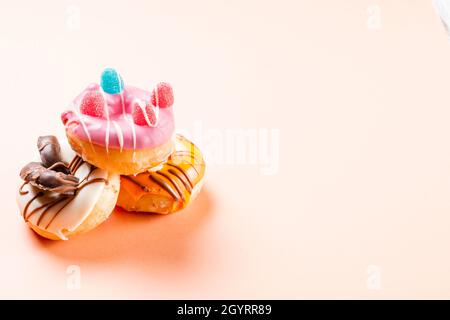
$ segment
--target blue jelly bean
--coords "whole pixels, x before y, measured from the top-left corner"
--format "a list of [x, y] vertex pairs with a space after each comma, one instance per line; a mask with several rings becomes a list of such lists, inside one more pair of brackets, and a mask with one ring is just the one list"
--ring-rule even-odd
[[109, 94], [118, 94], [122, 92], [124, 86], [122, 78], [116, 70], [111, 68], [106, 68], [102, 73], [101, 78], [101, 82], [100, 84], [104, 92], [105, 92]]

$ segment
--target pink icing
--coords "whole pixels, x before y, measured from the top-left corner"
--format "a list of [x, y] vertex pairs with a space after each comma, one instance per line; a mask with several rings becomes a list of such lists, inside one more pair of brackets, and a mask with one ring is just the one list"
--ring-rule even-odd
[[[99, 84], [91, 84], [79, 95], [73, 100], [73, 109], [65, 112], [63, 115], [66, 129], [81, 139], [86, 141], [87, 140], [95, 144], [111, 148], [136, 149], [150, 148], [158, 146], [166, 142], [173, 137], [174, 129], [174, 120], [172, 107], [164, 108], [159, 109], [158, 123], [156, 127], [142, 126], [134, 124], [131, 114], [132, 110], [132, 101], [137, 98], [146, 101], [150, 101], [151, 93], [135, 87], [125, 86], [123, 93], [114, 95], [104, 93], [107, 103], [109, 114], [109, 120], [82, 114], [79, 111], [79, 106], [83, 97], [88, 90], [100, 90]], [[122, 104], [122, 96], [123, 98], [123, 107]]]

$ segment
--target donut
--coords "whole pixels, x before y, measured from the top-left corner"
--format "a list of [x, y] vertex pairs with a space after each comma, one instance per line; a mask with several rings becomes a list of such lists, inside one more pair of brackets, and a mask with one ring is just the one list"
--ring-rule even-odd
[[61, 116], [69, 143], [72, 147], [83, 159], [99, 168], [115, 173], [126, 175], [134, 175], [159, 165], [164, 162], [173, 151], [174, 127], [173, 102], [173, 92], [171, 86], [166, 83], [158, 83], [151, 92], [135, 87], [124, 85], [121, 76], [113, 69], [106, 69], [102, 75], [100, 84], [91, 84], [76, 97], [69, 108]]
[[17, 200], [21, 215], [30, 228], [43, 237], [54, 240], [66, 240], [75, 235], [89, 231], [105, 221], [114, 209], [120, 189], [120, 176], [116, 174], [100, 169], [86, 162], [71, 149], [66, 141], [60, 145], [56, 136], [44, 136], [38, 138], [38, 148], [40, 155], [40, 161], [31, 162], [22, 168], [20, 175], [23, 181], [17, 193]]
[[203, 182], [205, 170], [205, 163], [199, 149], [190, 141], [181, 135], [177, 134], [175, 140], [175, 150], [164, 164], [148, 172], [142, 173], [135, 176], [121, 176], [121, 187], [117, 203], [118, 206], [128, 211], [150, 212], [151, 213], [166, 214], [174, 212], [184, 208], [192, 201], [196, 198], [201, 189]]

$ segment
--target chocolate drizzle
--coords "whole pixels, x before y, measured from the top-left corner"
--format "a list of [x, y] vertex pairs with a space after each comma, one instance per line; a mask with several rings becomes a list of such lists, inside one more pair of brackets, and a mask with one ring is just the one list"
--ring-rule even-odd
[[[171, 157], [171, 159], [178, 157], [182, 157], [187, 155], [190, 157], [190, 161], [186, 163], [188, 164], [195, 170], [197, 174], [199, 174], [198, 170], [195, 168], [194, 163], [196, 162], [195, 159], [195, 155], [194, 157], [195, 152], [185, 151], [176, 151]], [[179, 168], [179, 167], [173, 164], [166, 163], [169, 165]]]
[[161, 177], [154, 174], [150, 174], [149, 177], [149, 179], [153, 181], [157, 184], [162, 188], [168, 192], [172, 197], [178, 201], [180, 198], [176, 191], [172, 188], [170, 184], [162, 178]]
[[181, 180], [187, 190], [191, 193], [193, 188], [193, 182], [191, 181], [189, 177], [183, 169], [176, 165], [171, 164], [167, 163], [167, 165], [171, 166], [173, 168], [168, 169], [168, 173], [169, 172], [177, 177]]
[[83, 161], [81, 157], [77, 156], [73, 158], [68, 167], [69, 167], [70, 172], [73, 174], [76, 172], [83, 163]]
[[[46, 204], [45, 209], [41, 214], [38, 219], [36, 223], [38, 227], [40, 225], [42, 220], [46, 215], [47, 212], [53, 207], [67, 199], [69, 197], [60, 197], [60, 198]], [[28, 219], [30, 218], [29, 216]]]
[[57, 171], [62, 169], [63, 170], [68, 174], [70, 174], [70, 170], [64, 162], [60, 161], [55, 163], [46, 169], [50, 170], [54, 170]]
[[[45, 203], [42, 205], [38, 207], [37, 207], [33, 210], [27, 215], [26, 214], [25, 210], [24, 212], [24, 217], [25, 221], [27, 221], [37, 212], [42, 209], [48, 210], [59, 202], [59, 200], [64, 200], [64, 198], [60, 199], [56, 199], [56, 201], [52, 201]], [[38, 219], [38, 225], [39, 223], [40, 219], [39, 221]]]
[[[42, 210], [41, 214], [36, 224], [39, 227], [42, 221], [49, 211], [50, 209], [63, 202], [66, 201], [58, 210], [50, 220], [45, 227], [46, 230], [58, 215], [76, 196], [84, 187], [93, 183], [104, 182], [105, 184], [109, 184], [107, 180], [103, 178], [96, 178], [89, 180], [87, 180], [92, 173], [96, 168], [91, 166], [90, 172], [82, 182], [77, 188], [76, 192], [72, 195], [57, 195], [51, 200], [36, 208], [28, 214], [27, 213], [28, 209], [32, 202], [41, 197], [44, 196], [44, 192], [40, 192], [28, 201], [24, 209], [23, 214], [24, 220], [27, 221], [36, 213]], [[78, 165], [77, 168], [78, 169], [81, 165]], [[77, 155], [76, 158], [80, 158]], [[81, 164], [84, 162], [82, 160]]]
[[74, 198], [71, 198], [62, 205], [61, 208], [60, 207], [49, 221], [45, 227], [45, 229], [48, 229], [51, 224], [59, 214], [73, 199]]
[[[189, 194], [192, 192], [193, 186], [192, 182], [182, 168], [172, 164], [166, 163], [166, 165], [172, 166], [178, 170], [168, 169], [168, 171], [171, 175], [168, 174], [160, 170], [153, 172], [148, 173], [148, 179], [154, 182], [159, 186], [170, 194], [175, 200], [180, 201], [186, 201], [184, 194], [180, 187], [175, 180], [180, 180]], [[122, 176], [122, 178], [127, 180], [134, 184], [140, 188], [145, 192], [150, 192], [150, 189], [145, 185], [137, 180], [137, 179], [130, 176]]]
[[[167, 183], [169, 187], [172, 186], [177, 190], [177, 192], [176, 194], [180, 197], [174, 196], [174, 199], [179, 200], [181, 199], [183, 202], [187, 199], [184, 198], [183, 192], [178, 185], [171, 176], [161, 171], [159, 171], [155, 174], [162, 176], [167, 179]], [[170, 191], [169, 193], [171, 193]], [[173, 189], [172, 190], [173, 192]]]
[[21, 195], [25, 195], [29, 193], [29, 191], [23, 191], [23, 187], [29, 183], [26, 181], [21, 185], [21, 187], [19, 189], [19, 194]]
[[34, 200], [44, 195], [44, 193], [43, 192], [39, 192], [29, 200], [25, 206], [24, 210], [23, 211], [23, 216], [25, 220], [26, 222], [27, 220], [27, 214], [26, 216], [29, 207]]

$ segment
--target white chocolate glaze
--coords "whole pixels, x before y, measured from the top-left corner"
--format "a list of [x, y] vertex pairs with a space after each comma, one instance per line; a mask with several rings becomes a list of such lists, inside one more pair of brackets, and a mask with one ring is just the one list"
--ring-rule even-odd
[[[62, 159], [66, 164], [74, 163], [74, 167], [78, 167], [74, 174], [80, 180], [80, 185], [90, 181], [92, 182], [79, 189], [75, 196], [66, 196], [52, 192], [44, 192], [34, 187], [29, 184], [25, 184], [17, 194], [17, 201], [22, 215], [26, 221], [44, 230], [57, 236], [63, 240], [67, 240], [66, 234], [75, 230], [85, 221], [93, 209], [102, 194], [105, 187], [105, 180], [109, 177], [106, 171], [93, 167], [88, 163], [83, 161], [69, 146], [64, 140], [61, 140], [61, 153]], [[94, 178], [98, 181], [93, 182]]]

